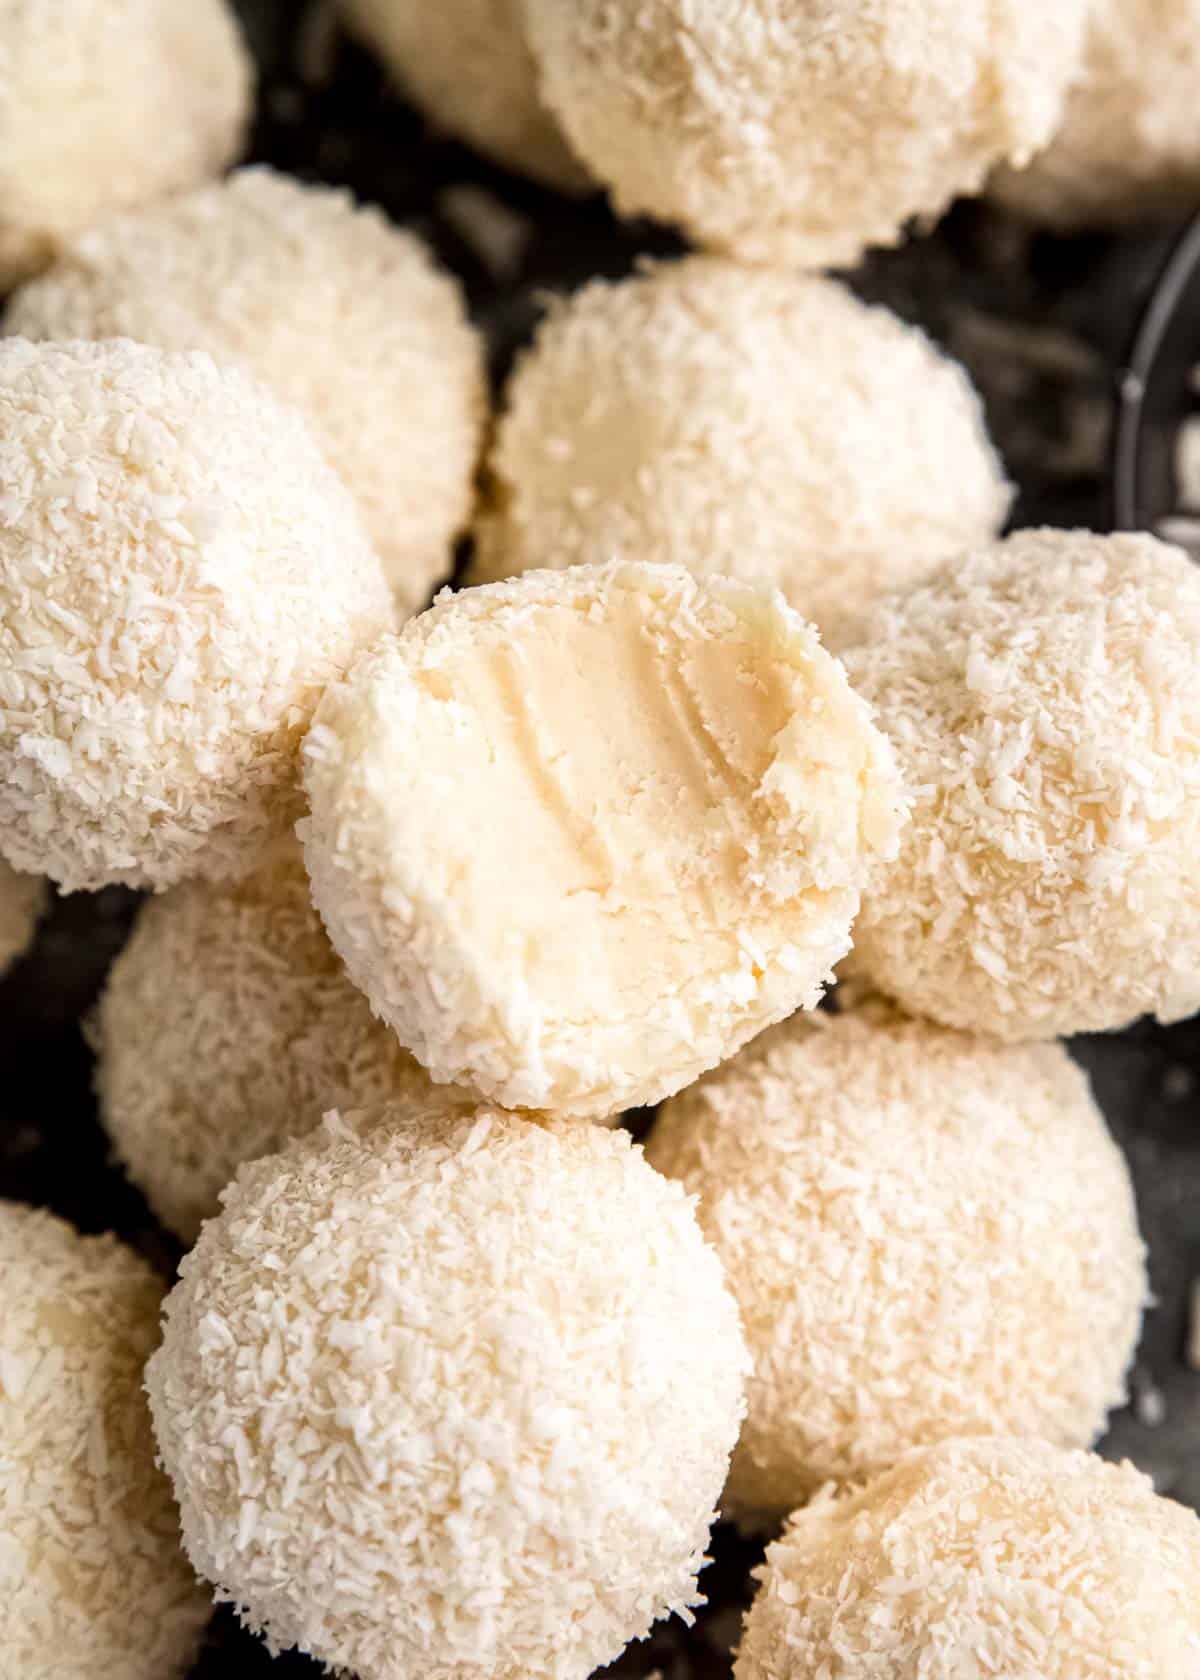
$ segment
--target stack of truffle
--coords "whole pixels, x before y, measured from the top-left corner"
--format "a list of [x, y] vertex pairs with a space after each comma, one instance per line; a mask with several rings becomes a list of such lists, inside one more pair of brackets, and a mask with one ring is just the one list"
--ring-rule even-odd
[[[1200, 1670], [1200, 1521], [1088, 1451], [1121, 1400], [1148, 1290], [1129, 1172], [1060, 1036], [1200, 1010], [1200, 575], [1156, 539], [1041, 530], [999, 539], [1011, 495], [967, 376], [915, 330], [805, 266], [848, 260], [982, 185], [1061, 223], [1173, 202], [1200, 186], [1200, 109], [1173, 47], [1153, 74], [1125, 45], [1151, 11], [1199, 57], [1189, 0], [1013, 0], [698, 8], [684, 0], [346, 0], [346, 16], [438, 123], [564, 192], [604, 181], [620, 209], [677, 220], [704, 250], [556, 303], [512, 378], [475, 498], [487, 413], [482, 347], [453, 279], [379, 213], [260, 168], [208, 180], [238, 154], [251, 74], [219, 0], [0, 0], [0, 276], [14, 283], [0, 361], [0, 964], [27, 946], [46, 894], [122, 883], [154, 892], [91, 1020], [102, 1112], [119, 1158], [187, 1252], [159, 1328], [160, 1282], [113, 1238], [84, 1238], [45, 1211], [0, 1204], [0, 1668], [14, 1676], [162, 1680], [187, 1672], [214, 1594], [267, 1639], [366, 1680], [582, 1680], [669, 1613], [689, 1615], [717, 1510], [754, 1532], [776, 1529], [737, 1661], [746, 1680], [1179, 1680]], [[426, 607], [468, 526], [475, 539], [469, 586]], [[624, 1109], [663, 1103], [645, 1153], [618, 1124]], [[848, 957], [841, 1012], [813, 1012]]]

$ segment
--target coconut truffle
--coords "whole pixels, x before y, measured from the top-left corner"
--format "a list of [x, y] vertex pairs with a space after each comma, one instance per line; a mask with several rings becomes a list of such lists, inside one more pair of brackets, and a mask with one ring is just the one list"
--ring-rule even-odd
[[226, 0], [11, 0], [0, 2], [0, 293], [53, 258], [59, 242], [107, 214], [189, 188], [224, 169], [240, 151], [252, 99], [252, 68]]
[[123, 1165], [163, 1223], [190, 1244], [242, 1162], [269, 1153], [318, 1123], [324, 1110], [392, 1101], [422, 1108], [469, 1103], [467, 1094], [432, 1084], [347, 979], [313, 908], [299, 847], [287, 840], [249, 880], [233, 885], [192, 882], [145, 906], [131, 940], [113, 966], [94, 1023], [102, 1117]]
[[847, 1499], [823, 1498], [794, 1517], [782, 1539], [769, 1548], [735, 1668], [735, 1680], [923, 1680], [1001, 1676], [1017, 1680], [1170, 1680], [1195, 1672], [1200, 1658], [1200, 1523], [1194, 1513], [1155, 1494], [1152, 1482], [1129, 1464], [1111, 1465], [1092, 1455], [1033, 1441], [956, 1441], [907, 1455], [894, 1469]]
[[1099, 537], [1085, 532], [1032, 531], [951, 564], [929, 584], [879, 605], [848, 662], [851, 678], [891, 737], [915, 803], [897, 864], [873, 880], [854, 934], [856, 962], [877, 987], [913, 1013], [1013, 1040], [1119, 1028], [1147, 1011], [1167, 1021], [1193, 1014], [1200, 1002], [1200, 577], [1183, 553], [1146, 536]]
[[325, 462], [302, 419], [233, 367], [219, 368], [206, 353], [171, 354], [125, 341], [47, 345], [0, 340], [0, 810], [0, 852], [13, 868], [44, 872], [68, 890], [118, 883], [159, 888], [189, 876], [232, 879], [254, 867], [263, 845], [297, 817], [296, 747], [328, 682], [341, 674], [357, 650], [394, 622], [389, 590], [349, 494]]
[[1051, 143], [1026, 170], [1001, 170], [993, 183], [994, 194], [1017, 211], [1065, 232], [1092, 225], [1119, 225], [1182, 213], [1200, 200], [1200, 0], [1093, 0], [1089, 13], [1083, 77], [1070, 95], [1062, 123]]
[[720, 258], [691, 257], [613, 284], [598, 281], [553, 310], [513, 378], [490, 465], [493, 511], [481, 528], [476, 576], [490, 580], [548, 564], [563, 566], [619, 556], [659, 560], [779, 585], [800, 612], [838, 639], [873, 593], [926, 576], [938, 558], [996, 537], [1009, 505], [1009, 489], [985, 430], [980, 403], [963, 370], [884, 308], [868, 308], [832, 281], [783, 272], [748, 271]]
[[482, 344], [467, 320], [458, 283], [435, 268], [422, 242], [340, 191], [301, 184], [266, 169], [252, 169], [168, 203], [115, 219], [70, 244], [50, 273], [18, 295], [9, 307], [7, 329], [33, 339], [133, 339], [169, 350], [207, 350], [219, 361], [233, 360], [306, 415], [317, 441], [354, 495], [405, 615], [419, 610], [452, 566], [451, 545], [469, 518], [474, 470], [486, 408]]
[[457, 1115], [397, 1107], [330, 1121], [287, 1153], [245, 1167], [189, 1257], [166, 1307], [164, 1343], [146, 1373], [160, 1448], [179, 1498], [190, 1559], [268, 1640], [375, 1679], [516, 1676], [583, 1680], [661, 1617], [699, 1602], [695, 1580], [743, 1411], [745, 1352], [735, 1306], [685, 1193], [649, 1168], [627, 1134], [586, 1126], [554, 1129], [493, 1109]]
[[1090, 1445], [1120, 1402], [1148, 1290], [1128, 1169], [1090, 1095], [1086, 1078], [1058, 1045], [1007, 1046], [869, 1008], [856, 1015], [800, 1017], [770, 1031], [664, 1107], [647, 1150], [650, 1162], [698, 1196], [701, 1225], [718, 1252], [738, 1303], [754, 1363], [746, 1424], [734, 1459], [724, 1507], [751, 1522], [781, 1518], [828, 1480], [859, 1480], [890, 1466], [907, 1448], [974, 1433], [1035, 1436], [1067, 1446]]
[[888, 748], [836, 662], [780, 596], [725, 579], [698, 580], [678, 566], [619, 564], [539, 572], [448, 598], [365, 657], [325, 698], [303, 752], [312, 817], [302, 826], [315, 901], [352, 978], [437, 1081], [469, 1084], [502, 1105], [597, 1118], [669, 1095], [777, 1019], [816, 1002], [832, 966], [845, 952], [869, 863], [895, 850], [901, 800]]
[[40, 877], [14, 872], [0, 862], [0, 977], [24, 954], [31, 942], [34, 931], [45, 902], [45, 881]]
[[1025, 162], [1052, 137], [1081, 54], [1086, 0], [1032, 6], [1027, 0], [875, 0], [758, 0], [754, 6], [698, 6], [691, 0], [523, 0], [544, 96], [580, 157], [609, 188], [620, 214], [650, 214], [681, 225], [696, 241], [752, 262], [813, 267], [856, 261], [867, 245], [896, 243], [910, 217], [936, 218], [958, 194], [978, 191], [995, 164]]
[[434, 125], [456, 135], [506, 167], [572, 194], [587, 192], [591, 181], [540, 98], [536, 67], [528, 49], [519, 18], [519, 0], [444, 0], [433, 8], [423, 0], [339, 0], [346, 23], [383, 59], [406, 93]]
[[192, 1665], [211, 1606], [180, 1551], [178, 1517], [167, 1479], [155, 1468], [155, 1447], [142, 1387], [143, 1365], [157, 1341], [162, 1284], [141, 1259], [113, 1237], [85, 1237], [46, 1211], [0, 1201], [0, 1535], [0, 1599], [0, 1672], [27, 1680], [177, 1680]]

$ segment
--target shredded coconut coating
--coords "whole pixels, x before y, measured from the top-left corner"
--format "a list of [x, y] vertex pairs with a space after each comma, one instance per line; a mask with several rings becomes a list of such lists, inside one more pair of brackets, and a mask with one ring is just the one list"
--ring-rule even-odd
[[145, 906], [131, 940], [112, 968], [95, 1020], [98, 1090], [104, 1124], [130, 1177], [142, 1189], [160, 1221], [190, 1245], [242, 1163], [269, 1153], [318, 1124], [324, 1111], [393, 1101], [424, 1109], [470, 1104], [467, 1093], [433, 1085], [347, 978], [313, 907], [300, 849], [289, 839], [252, 878], [237, 884], [190, 883]]
[[4, 974], [25, 952], [31, 942], [36, 925], [45, 904], [46, 884], [43, 878], [33, 875], [16, 873], [0, 862], [0, 975]]
[[448, 598], [372, 651], [325, 698], [303, 752], [312, 817], [301, 826], [316, 903], [353, 980], [437, 1081], [468, 1084], [502, 1105], [597, 1118], [669, 1095], [796, 1007], [812, 1007], [842, 954], [871, 861], [894, 853], [903, 804], [888, 748], [836, 662], [780, 595], [721, 578], [699, 581], [681, 567], [619, 564], [539, 572]]
[[581, 158], [610, 189], [618, 212], [680, 223], [696, 242], [752, 262], [807, 267], [854, 263], [868, 245], [894, 245], [911, 217], [935, 218], [959, 194], [977, 191], [1001, 160], [1022, 164], [1052, 137], [1080, 57], [1086, 0], [774, 0], [715, 5], [670, 0], [523, 0], [531, 45], [540, 65], [542, 93]]
[[1006, 1046], [867, 1007], [861, 1014], [802, 1017], [775, 1028], [665, 1106], [649, 1142], [647, 1159], [698, 1197], [700, 1222], [727, 1270], [754, 1361], [747, 1416], [723, 1504], [750, 1524], [779, 1520], [828, 1480], [859, 1480], [887, 1468], [907, 1449], [956, 1436], [991, 1434], [1038, 1437], [1066, 1446], [1091, 1445], [1126, 1394], [1124, 1381], [1147, 1298], [1146, 1266], [1128, 1169], [1090, 1095], [1086, 1078], [1058, 1045]]
[[550, 563], [561, 566], [621, 557], [682, 563], [701, 575], [719, 573], [775, 584], [828, 638], [845, 639], [866, 601], [883, 589], [921, 580], [941, 557], [995, 538], [1007, 513], [1011, 493], [985, 429], [981, 405], [964, 371], [886, 309], [866, 307], [832, 281], [785, 272], [749, 271], [723, 259], [694, 256], [613, 284], [597, 281], [553, 310], [514, 375], [490, 463], [492, 509], [480, 528], [476, 576], [486, 581]]
[[845, 1500], [823, 1497], [793, 1518], [782, 1539], [769, 1548], [735, 1668], [736, 1680], [1183, 1680], [1200, 1666], [1200, 1522], [1192, 1511], [1155, 1494], [1151, 1480], [1132, 1467], [1042, 1443], [1002, 1440], [955, 1441], [908, 1455], [891, 1471]]
[[424, 0], [338, 0], [346, 22], [385, 61], [403, 89], [435, 126], [453, 133], [503, 165], [570, 194], [587, 193], [591, 180], [569, 147], [555, 119], [540, 100], [536, 67], [528, 49], [519, 17], [519, 0], [441, 0], [433, 7]]
[[146, 1373], [160, 1448], [179, 1497], [190, 1559], [276, 1648], [292, 1645], [373, 1680], [582, 1680], [662, 1617], [700, 1602], [695, 1581], [742, 1414], [746, 1357], [735, 1306], [684, 1192], [651, 1170], [627, 1135], [589, 1126], [544, 1127], [494, 1109], [458, 1115], [393, 1107], [338, 1119], [282, 1155], [245, 1167], [189, 1257], [166, 1307], [164, 1344]]
[[0, 1604], [0, 1673], [18, 1680], [178, 1680], [190, 1670], [212, 1605], [180, 1551], [178, 1516], [167, 1480], [155, 1466], [155, 1448], [142, 1386], [143, 1365], [157, 1341], [162, 1285], [145, 1262], [113, 1237], [84, 1237], [48, 1212], [0, 1201]]
[[206, 353], [170, 354], [125, 341], [48, 345], [0, 340], [0, 852], [14, 868], [46, 873], [68, 891], [119, 883], [160, 889], [185, 877], [232, 878], [253, 869], [264, 844], [295, 822], [301, 802], [295, 776], [298, 745], [323, 690], [394, 619], [389, 590], [349, 494], [324, 461], [302, 418], [232, 367], [219, 368]]
[[207, 350], [219, 361], [234, 361], [306, 416], [325, 454], [354, 495], [405, 616], [421, 609], [452, 567], [452, 545], [471, 515], [472, 483], [487, 405], [481, 340], [466, 318], [461, 288], [434, 266], [423, 243], [339, 190], [310, 186], [258, 167], [179, 198], [105, 223], [69, 244], [51, 271], [18, 294], [9, 307], [6, 329], [32, 339], [133, 339], [173, 351]]
[[1024, 171], [1001, 170], [992, 184], [994, 195], [1014, 209], [1064, 232], [1095, 225], [1115, 226], [1187, 213], [1200, 199], [1200, 0], [1091, 0], [1082, 78], [1069, 97], [1062, 123], [1050, 144]]
[[847, 662], [852, 680], [891, 737], [915, 805], [897, 865], [873, 879], [855, 930], [855, 959], [871, 981], [911, 1012], [1014, 1041], [1121, 1027], [1147, 1011], [1168, 1022], [1196, 1012], [1200, 998], [1200, 575], [1182, 552], [1146, 536], [1098, 537], [1085, 532], [1033, 531], [957, 561], [924, 587], [880, 605]]
[[0, 293], [51, 261], [59, 242], [108, 214], [186, 189], [222, 171], [240, 152], [252, 102], [254, 71], [226, 0], [0, 0]]

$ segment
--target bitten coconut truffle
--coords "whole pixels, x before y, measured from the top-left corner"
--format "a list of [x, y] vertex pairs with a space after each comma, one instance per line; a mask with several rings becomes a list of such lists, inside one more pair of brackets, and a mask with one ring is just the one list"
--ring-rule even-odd
[[43, 872], [69, 890], [119, 883], [158, 889], [188, 876], [235, 877], [254, 867], [263, 846], [298, 816], [295, 752], [322, 692], [361, 647], [394, 622], [390, 593], [349, 494], [325, 462], [302, 419], [233, 367], [219, 368], [207, 354], [171, 354], [125, 341], [47, 345], [0, 340], [0, 852], [17, 869]]
[[265, 169], [254, 169], [166, 204], [116, 219], [70, 244], [50, 273], [15, 297], [6, 320], [8, 330], [33, 339], [133, 339], [174, 351], [207, 350], [219, 361], [233, 360], [306, 415], [317, 441], [356, 499], [404, 613], [418, 611], [452, 567], [452, 544], [470, 516], [473, 474], [487, 405], [481, 341], [467, 321], [458, 283], [435, 268], [421, 242], [339, 191], [301, 184]]
[[1148, 1011], [1170, 1021], [1200, 1009], [1200, 572], [1183, 553], [1148, 537], [1100, 537], [1084, 532], [1034, 531], [960, 560], [910, 594], [880, 604], [848, 662], [852, 682], [874, 706], [895, 747], [915, 803], [897, 864], [873, 880], [854, 934], [856, 967], [911, 1012], [1012, 1040], [1117, 1028]]
[[497, 1110], [416, 1114], [406, 1108], [332, 1120], [287, 1153], [243, 1168], [218, 1217], [206, 1225], [167, 1304], [163, 1346], [147, 1370], [160, 1451], [177, 1487], [190, 1559], [275, 1647], [293, 1646], [373, 1680], [514, 1676], [583, 1680], [661, 1617], [699, 1602], [695, 1580], [741, 1418], [745, 1352], [735, 1306], [685, 1193], [649, 1168], [627, 1135], [585, 1125], [550, 1129]]
[[912, 1454], [851, 1498], [821, 1499], [794, 1517], [783, 1537], [768, 1552], [735, 1667], [735, 1680], [950, 1680], [950, 1676], [1050, 1680], [1172, 1680], [1195, 1672], [1200, 1658], [1200, 1523], [1194, 1513], [1155, 1494], [1151, 1481], [1133, 1467], [1031, 1441], [955, 1441]]
[[0, 862], [0, 977], [24, 954], [30, 943], [40, 914], [45, 903], [46, 883], [41, 877], [14, 872]]
[[750, 261], [812, 267], [855, 261], [867, 245], [894, 244], [911, 217], [937, 217], [958, 194], [978, 191], [995, 164], [1025, 162], [1050, 139], [1061, 117], [1066, 89], [1079, 64], [1086, 0], [1031, 6], [1027, 0], [875, 0], [758, 0], [754, 6], [697, 6], [690, 0], [523, 0], [544, 95], [581, 158], [609, 188], [620, 214], [648, 214], [682, 225], [696, 241]]
[[1200, 201], [1200, 0], [1093, 0], [1089, 12], [1083, 76], [1068, 99], [1064, 118], [1051, 144], [1023, 171], [1001, 170], [993, 183], [994, 195], [1039, 222], [1067, 231], [1091, 225], [1117, 225], [1178, 214]]
[[1148, 1292], [1129, 1171], [1091, 1098], [1086, 1079], [1058, 1045], [1005, 1046], [866, 1007], [860, 1014], [800, 1018], [772, 1030], [664, 1107], [647, 1150], [649, 1161], [698, 1196], [701, 1224], [725, 1265], [754, 1358], [746, 1423], [732, 1466], [724, 1507], [751, 1522], [781, 1518], [828, 1480], [859, 1480], [890, 1466], [906, 1449], [959, 1435], [1032, 1435], [1067, 1446], [1090, 1445], [1119, 1402]]
[[251, 105], [252, 70], [226, 0], [18, 0], [0, 1], [0, 292], [50, 261], [60, 241], [107, 214], [185, 189], [224, 169], [239, 152]]
[[591, 182], [540, 97], [536, 67], [526, 44], [517, 0], [445, 0], [433, 8], [423, 0], [340, 0], [340, 8], [349, 26], [384, 60], [402, 87], [433, 124], [456, 135], [505, 166], [571, 194], [587, 192]]
[[299, 847], [287, 840], [252, 878], [233, 886], [192, 883], [146, 905], [128, 945], [112, 968], [94, 1023], [102, 1117], [119, 1157], [161, 1221], [189, 1244], [241, 1163], [271, 1152], [317, 1124], [326, 1110], [395, 1100], [425, 1109], [471, 1102], [466, 1093], [433, 1085], [346, 977], [314, 910]]
[[678, 566], [620, 564], [535, 573], [449, 598], [372, 651], [326, 697], [304, 748], [311, 817], [303, 826], [315, 901], [351, 976], [436, 1080], [467, 1083], [503, 1105], [596, 1118], [668, 1095], [797, 1007], [814, 1005], [833, 964], [844, 954], [869, 863], [894, 852], [902, 802], [888, 747], [836, 662], [780, 596], [725, 579], [698, 580]]
[[178, 1517], [167, 1479], [155, 1468], [155, 1448], [142, 1385], [144, 1363], [157, 1342], [162, 1285], [142, 1259], [112, 1237], [85, 1237], [47, 1212], [0, 1201], [0, 1599], [0, 1673], [29, 1680], [178, 1680], [191, 1669], [212, 1606], [180, 1550]]
[[536, 567], [623, 558], [664, 561], [779, 585], [799, 612], [839, 639], [874, 592], [926, 576], [939, 557], [995, 538], [1007, 512], [1010, 491], [985, 431], [980, 402], [963, 371], [887, 310], [867, 307], [834, 282], [782, 272], [749, 271], [719, 258], [691, 257], [614, 284], [596, 282], [553, 311], [514, 376], [490, 465], [493, 511], [481, 527], [476, 576], [490, 580]]

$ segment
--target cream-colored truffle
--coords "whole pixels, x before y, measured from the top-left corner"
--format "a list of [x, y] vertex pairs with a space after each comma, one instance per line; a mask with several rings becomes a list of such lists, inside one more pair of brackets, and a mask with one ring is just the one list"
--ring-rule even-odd
[[0, 861], [0, 976], [24, 954], [30, 943], [40, 914], [45, 904], [46, 884], [42, 877], [14, 872]]
[[314, 1127], [327, 1109], [366, 1106], [389, 1100], [426, 1109], [470, 1103], [468, 1094], [433, 1084], [347, 979], [314, 910], [299, 848], [289, 839], [252, 878], [232, 886], [192, 882], [145, 906], [132, 938], [111, 970], [95, 1022], [101, 1114], [121, 1161], [164, 1224], [190, 1244], [242, 1163], [277, 1150], [289, 1139]]
[[338, 0], [349, 26], [382, 57], [405, 91], [433, 124], [458, 136], [503, 165], [568, 193], [586, 193], [591, 182], [540, 97], [536, 67], [529, 53], [518, 13], [519, 0], [442, 0], [432, 7], [423, 0]]
[[84, 1237], [48, 1212], [0, 1201], [0, 1603], [0, 1673], [22, 1680], [179, 1680], [191, 1669], [210, 1610], [209, 1596], [197, 1583], [180, 1550], [178, 1517], [167, 1479], [156, 1469], [154, 1441], [142, 1387], [143, 1364], [157, 1342], [162, 1285], [145, 1262], [113, 1237]]
[[1200, 1004], [1200, 576], [1183, 553], [1146, 536], [1099, 537], [1085, 532], [1033, 531], [954, 562], [926, 585], [878, 606], [848, 664], [851, 679], [890, 736], [915, 803], [897, 864], [873, 879], [854, 933], [855, 961], [877, 987], [914, 1013], [1015, 1041], [1121, 1027], [1146, 1011], [1168, 1021], [1194, 1013]]
[[895, 851], [901, 804], [889, 750], [837, 663], [779, 595], [721, 578], [699, 581], [678, 566], [619, 564], [526, 574], [448, 599], [383, 643], [327, 694], [304, 748], [311, 817], [304, 826], [315, 901], [351, 976], [437, 1081], [462, 1081], [502, 1104], [593, 1118], [664, 1097], [734, 1051], [760, 1028], [817, 1001], [832, 966], [845, 952], [868, 864]]
[[883, 308], [868, 308], [832, 281], [783, 272], [750, 271], [719, 258], [691, 257], [614, 284], [596, 282], [553, 311], [514, 376], [490, 464], [493, 510], [481, 526], [476, 576], [490, 580], [537, 567], [623, 558], [666, 561], [780, 586], [796, 608], [835, 640], [846, 636], [864, 604], [879, 590], [921, 579], [943, 555], [993, 539], [1008, 511], [1009, 489], [984, 427], [981, 405], [963, 370]]
[[1013, 208], [1063, 231], [1094, 225], [1117, 225], [1180, 214], [1200, 203], [1200, 0], [1091, 0], [1082, 78], [1069, 98], [1063, 120], [1052, 142], [1025, 170], [1001, 170], [993, 182], [993, 194]]
[[754, 1361], [744, 1425], [723, 1506], [750, 1522], [782, 1518], [828, 1480], [858, 1480], [887, 1468], [909, 1448], [956, 1436], [992, 1434], [1040, 1437], [1067, 1446], [1091, 1445], [1119, 1402], [1148, 1292], [1129, 1171], [1091, 1098], [1085, 1077], [1058, 1045], [1006, 1046], [867, 1007], [861, 1014], [799, 1018], [773, 1029], [665, 1106], [647, 1147], [648, 1160], [699, 1197], [700, 1222], [726, 1268]]
[[452, 567], [452, 543], [467, 522], [486, 403], [481, 339], [467, 321], [457, 282], [435, 269], [422, 242], [339, 191], [302, 184], [265, 169], [253, 169], [169, 202], [116, 219], [70, 243], [52, 270], [12, 300], [6, 329], [33, 339], [103, 339], [125, 337], [173, 351], [206, 350], [219, 361], [233, 360], [305, 414], [321, 447], [354, 496], [405, 614], [419, 610]]
[[813, 267], [855, 261], [867, 245], [896, 243], [910, 217], [934, 218], [959, 194], [978, 191], [995, 164], [1025, 162], [1052, 137], [1080, 57], [1086, 0], [1033, 4], [1026, 0], [876, 0], [757, 0], [753, 6], [699, 6], [688, 0], [523, 0], [544, 96], [580, 157], [611, 190], [618, 211], [681, 223], [696, 241], [750, 261]]
[[146, 1372], [160, 1448], [179, 1497], [190, 1559], [267, 1639], [376, 1680], [583, 1680], [661, 1617], [697, 1603], [696, 1577], [743, 1410], [745, 1352], [735, 1306], [684, 1192], [651, 1170], [626, 1134], [588, 1126], [544, 1127], [495, 1109], [455, 1116], [402, 1109], [337, 1119], [284, 1154], [246, 1167], [188, 1258], [166, 1308], [164, 1342]]
[[239, 152], [251, 106], [252, 66], [225, 0], [0, 0], [0, 292], [51, 260], [60, 241], [107, 214], [180, 191], [220, 172]]
[[264, 845], [298, 816], [297, 744], [327, 683], [394, 619], [389, 590], [348, 493], [323, 459], [302, 418], [232, 367], [218, 367], [207, 354], [169, 354], [125, 341], [38, 345], [12, 338], [0, 342], [0, 852], [14, 868], [43, 872], [69, 890], [119, 883], [160, 888], [189, 876], [232, 878], [253, 868]]
[[1155, 1494], [1151, 1481], [1132, 1467], [1039, 1443], [998, 1439], [953, 1442], [910, 1454], [890, 1472], [846, 1499], [823, 1498], [795, 1516], [781, 1540], [769, 1548], [735, 1668], [736, 1680], [989, 1680], [1179, 1680], [1200, 1665], [1200, 1523], [1194, 1513]]

